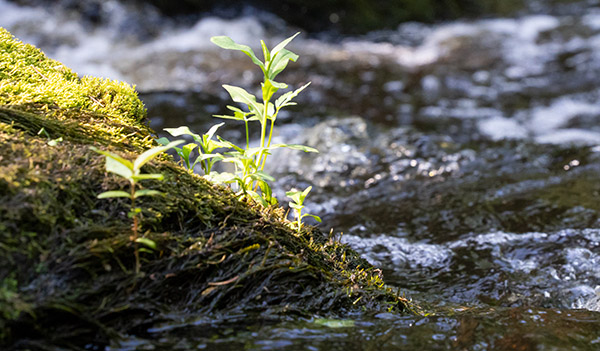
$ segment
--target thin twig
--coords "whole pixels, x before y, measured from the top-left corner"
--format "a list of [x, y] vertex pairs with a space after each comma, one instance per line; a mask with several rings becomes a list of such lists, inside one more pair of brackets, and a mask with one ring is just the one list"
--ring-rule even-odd
[[32, 67], [34, 71], [35, 71], [43, 78], [47, 81], [49, 81], [49, 80], [38, 68], [34, 66], [29, 66]]

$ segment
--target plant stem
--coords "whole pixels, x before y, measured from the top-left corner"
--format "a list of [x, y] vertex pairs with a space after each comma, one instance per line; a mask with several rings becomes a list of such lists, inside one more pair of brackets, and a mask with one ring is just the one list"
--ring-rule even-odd
[[[207, 165], [208, 160], [206, 159], [201, 161], [201, 166], [206, 174], [208, 175], [210, 173], [208, 169], [208, 163]], [[204, 153], [205, 155], [206, 151], [201, 145], [198, 147], [199, 151], [200, 149], [203, 155]]]
[[246, 138], [246, 149], [249, 149], [249, 133], [248, 120], [244, 117], [245, 126]]
[[[257, 163], [256, 161], [257, 170], [262, 170], [261, 163], [263, 156], [265, 152], [264, 148], [265, 146], [266, 128], [268, 116], [268, 109], [269, 99], [265, 99], [267, 100], [263, 100], [264, 106], [264, 110], [263, 119], [261, 122], [261, 140], [260, 144], [261, 150], [257, 156]], [[251, 188], [258, 189], [258, 181], [255, 186], [253, 181]]]
[[[275, 119], [273, 117], [271, 120], [271, 124], [269, 134], [268, 142], [267, 144], [267, 148], [270, 147], [272, 137], [274, 126]], [[264, 156], [261, 161], [260, 159], [259, 162], [259, 166], [261, 171], [265, 169], [264, 168], [266, 164], [266, 160], [268, 156], [268, 154], [264, 154]]]
[[[264, 102], [264, 108], [263, 121], [261, 121], [261, 140], [260, 144], [261, 148], [264, 148], [265, 146], [266, 128], [268, 116], [268, 100], [267, 100], [265, 101]], [[258, 156], [257, 165], [260, 161], [264, 152], [262, 149]]]
[[132, 227], [133, 237], [132, 235], [132, 240], [134, 244], [135, 268], [135, 272], [137, 275], [140, 271], [140, 264], [138, 246], [137, 240], [138, 236], [138, 221], [137, 214], [135, 211], [135, 188], [136, 182], [131, 180], [131, 189], [130, 193], [131, 203], [131, 210], [133, 214], [132, 219], [133, 220]]

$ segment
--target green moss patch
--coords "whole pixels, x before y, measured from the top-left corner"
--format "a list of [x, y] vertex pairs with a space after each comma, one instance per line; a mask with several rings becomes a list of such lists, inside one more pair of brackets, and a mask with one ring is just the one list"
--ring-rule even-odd
[[[134, 258], [127, 201], [120, 199], [100, 200], [95, 196], [103, 191], [124, 188], [127, 184], [104, 171], [104, 158], [89, 150], [90, 144], [116, 152], [130, 159], [154, 144], [152, 132], [144, 123], [145, 111], [133, 88], [125, 84], [87, 77], [82, 79], [61, 64], [46, 57], [34, 47], [20, 43], [7, 32], [0, 30], [0, 342], [16, 348], [33, 348], [40, 345], [79, 347], [86, 344], [100, 347], [125, 334], [143, 335], [147, 327], [178, 315], [210, 315], [214, 313], [249, 311], [271, 314], [339, 314], [351, 310], [406, 310], [412, 307], [383, 284], [379, 271], [333, 237], [310, 227], [299, 235], [288, 228], [280, 209], [267, 210], [254, 204], [240, 201], [229, 189], [214, 185], [182, 169], [167, 157], [147, 165], [149, 171], [165, 174], [165, 181], [149, 181], [146, 186], [164, 192], [167, 196], [142, 198], [141, 234], [157, 243], [157, 248], [142, 250], [142, 275], [133, 274]], [[53, 138], [63, 137], [62, 141], [49, 146], [47, 136], [38, 133], [42, 128]]]
[[[79, 137], [79, 141], [110, 143], [131, 147], [147, 148], [154, 142], [148, 137], [152, 132], [143, 122], [146, 115], [144, 107], [133, 87], [125, 83], [90, 77], [79, 78], [76, 73], [72, 71], [59, 62], [48, 58], [39, 49], [16, 40], [8, 31], [0, 28], [0, 107], [0, 122], [11, 124], [35, 134], [44, 126], [52, 137]], [[73, 134], [73, 128], [80, 129]]]

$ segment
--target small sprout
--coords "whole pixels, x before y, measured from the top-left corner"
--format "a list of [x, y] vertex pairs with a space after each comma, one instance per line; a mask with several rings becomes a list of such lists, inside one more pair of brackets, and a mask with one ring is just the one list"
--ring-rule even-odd
[[38, 135], [42, 135], [46, 136], [47, 140], [48, 140], [47, 143], [49, 146], [55, 146], [59, 144], [59, 143], [63, 141], [63, 138], [61, 137], [54, 139], [51, 138], [50, 134], [46, 131], [44, 127], [42, 127], [37, 134]]
[[289, 202], [289, 206], [295, 210], [296, 216], [296, 222], [292, 222], [293, 227], [299, 234], [303, 226], [302, 219], [307, 216], [314, 218], [317, 222], [321, 223], [321, 218], [315, 215], [309, 214], [301, 214], [304, 207], [303, 203], [306, 197], [313, 187], [311, 185], [302, 191], [298, 191], [294, 190], [286, 192], [286, 196], [293, 200]]
[[163, 195], [159, 191], [148, 189], [142, 189], [136, 190], [138, 183], [143, 180], [163, 180], [164, 176], [157, 173], [147, 174], [141, 173], [141, 168], [147, 163], [163, 152], [184, 142], [183, 140], [180, 140], [171, 142], [166, 145], [152, 148], [142, 153], [132, 162], [118, 155], [108, 151], [104, 151], [92, 146], [91, 150], [105, 156], [105, 167], [106, 171], [117, 175], [128, 180], [130, 184], [129, 191], [115, 190], [107, 191], [96, 196], [100, 199], [124, 197], [130, 199], [130, 210], [128, 215], [132, 220], [132, 235], [131, 239], [135, 244], [135, 269], [136, 275], [140, 270], [139, 252], [137, 244], [140, 243], [145, 245], [152, 249], [156, 249], [156, 245], [152, 240], [138, 237], [139, 226], [138, 221], [142, 209], [136, 206], [136, 199], [145, 196], [152, 196]]
[[[195, 134], [186, 126], [182, 126], [178, 128], [167, 128], [164, 130], [175, 137], [186, 135], [190, 135], [196, 143], [189, 143], [180, 148], [174, 148], [184, 163], [187, 169], [192, 173], [196, 164], [200, 164], [205, 174], [210, 174], [212, 170], [212, 166], [218, 161], [222, 160], [224, 156], [213, 152], [219, 148], [225, 148], [230, 145], [223, 141], [213, 139], [215, 132], [225, 123], [222, 123], [212, 126], [209, 131], [202, 135]], [[163, 145], [168, 145], [169, 141], [167, 138], [161, 138], [156, 141]], [[191, 163], [191, 153], [196, 150], [198, 155], [195, 161]]]

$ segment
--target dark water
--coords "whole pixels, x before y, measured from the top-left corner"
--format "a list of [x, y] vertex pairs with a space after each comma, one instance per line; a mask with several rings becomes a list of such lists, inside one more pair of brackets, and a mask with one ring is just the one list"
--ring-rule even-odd
[[[307, 201], [308, 211], [323, 217], [323, 229], [344, 233], [342, 240], [363, 254], [371, 263], [382, 268], [387, 282], [423, 305], [432, 315], [417, 317], [359, 314], [336, 320], [244, 314], [206, 317], [172, 316], [179, 324], [158, 325], [113, 346], [112, 350], [206, 349], [297, 350], [357, 349], [362, 350], [600, 350], [600, 180], [600, 9], [592, 2], [578, 2], [565, 14], [542, 15], [534, 13], [516, 18], [488, 19], [432, 25], [409, 23], [391, 31], [337, 41], [296, 40], [291, 48], [301, 56], [280, 79], [296, 87], [311, 80], [312, 86], [298, 99], [299, 107], [278, 118], [277, 139], [319, 148], [319, 155], [284, 151], [272, 156], [270, 173], [276, 176], [275, 193], [284, 204], [286, 189], [314, 185]], [[48, 18], [40, 8], [20, 8], [0, 0], [0, 23], [24, 40], [31, 41], [81, 73], [103, 75], [137, 84], [155, 130], [186, 125], [201, 133], [218, 121], [209, 116], [223, 112], [228, 100], [221, 83], [255, 87], [260, 77], [243, 55], [219, 52], [207, 42], [211, 35], [226, 34], [251, 45], [263, 37], [272, 44], [295, 30], [278, 21], [265, 26], [264, 18], [246, 17], [230, 21], [208, 17], [190, 28], [164, 20], [162, 30], [152, 38], [119, 37], [118, 24], [127, 19], [117, 3], [107, 2], [114, 13], [114, 27], [88, 28], [58, 10], [58, 17]], [[222, 136], [234, 140], [242, 138], [240, 126], [228, 125]]]
[[227, 320], [213, 321], [188, 321], [179, 326], [159, 327], [144, 338], [133, 338], [110, 350], [172, 350], [213, 349], [230, 350], [392, 350], [595, 350], [600, 346], [600, 336], [597, 328], [600, 318], [599, 313], [582, 310], [566, 310], [516, 307], [512, 308], [483, 308], [448, 311], [439, 315], [419, 318], [398, 316], [384, 313], [373, 316], [360, 315], [352, 319], [338, 320], [317, 319], [249, 323], [245, 316], [230, 316]]

